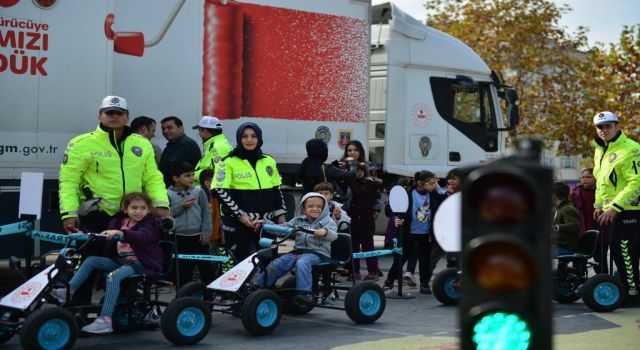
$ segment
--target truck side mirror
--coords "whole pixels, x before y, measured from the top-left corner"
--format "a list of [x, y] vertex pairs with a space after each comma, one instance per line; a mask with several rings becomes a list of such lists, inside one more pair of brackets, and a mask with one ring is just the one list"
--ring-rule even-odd
[[518, 95], [515, 89], [509, 88], [505, 90], [505, 96], [508, 103], [508, 107], [509, 127], [514, 128], [519, 122], [519, 108], [517, 104], [518, 99]]

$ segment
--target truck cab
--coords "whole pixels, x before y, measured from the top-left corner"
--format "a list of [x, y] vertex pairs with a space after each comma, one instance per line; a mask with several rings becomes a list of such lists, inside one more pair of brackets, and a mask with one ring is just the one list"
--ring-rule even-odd
[[[384, 172], [411, 177], [416, 171], [427, 169], [442, 177], [452, 168], [485, 162], [503, 155], [506, 150], [506, 132], [514, 127], [518, 120], [517, 95], [514, 90], [502, 84], [497, 76], [473, 50], [461, 41], [447, 34], [425, 25], [401, 10], [392, 3], [374, 1], [372, 13], [370, 76], [369, 147], [372, 160], [383, 164]], [[500, 98], [508, 111], [508, 122], [503, 117]]]

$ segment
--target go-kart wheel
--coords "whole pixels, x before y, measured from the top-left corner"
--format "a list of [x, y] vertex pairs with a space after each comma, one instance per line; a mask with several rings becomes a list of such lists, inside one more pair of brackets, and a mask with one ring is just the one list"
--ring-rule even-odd
[[434, 297], [444, 305], [457, 305], [460, 297], [460, 285], [459, 268], [447, 268], [436, 275], [432, 284]]
[[24, 323], [21, 333], [21, 344], [23, 349], [71, 349], [76, 341], [78, 330], [77, 325], [74, 318], [70, 312], [60, 307], [56, 306], [37, 310], [27, 317]]
[[592, 310], [598, 312], [610, 312], [616, 310], [624, 301], [625, 289], [621, 280], [611, 275], [599, 274], [588, 279], [582, 287], [582, 301]]
[[580, 294], [576, 290], [578, 286], [574, 283], [578, 282], [578, 277], [575, 269], [571, 268], [567, 268], [565, 272], [562, 273], [557, 270], [553, 270], [553, 300], [559, 303], [565, 304], [569, 304], [574, 302], [580, 298]]
[[194, 281], [195, 282], [190, 282], [184, 285], [180, 288], [176, 294], [176, 298], [187, 297], [193, 297], [197, 299], [202, 299], [204, 295], [206, 288], [204, 284], [200, 282]]
[[[15, 330], [9, 326], [1, 325], [0, 328], [0, 345], [5, 343], [12, 338], [15, 333]], [[7, 319], [8, 320], [14, 322], [18, 320], [18, 318], [15, 314], [11, 314]]]
[[209, 308], [199, 299], [191, 297], [183, 297], [174, 300], [168, 305], [163, 314], [161, 320], [161, 330], [166, 339], [177, 345], [189, 345], [196, 344], [207, 335], [211, 327], [211, 316]]
[[[291, 295], [291, 300], [283, 301], [283, 313], [288, 314], [296, 315], [300, 315], [308, 313], [314, 308], [314, 305], [306, 304], [299, 303], [295, 301], [295, 297], [296, 293], [294, 291]], [[290, 276], [284, 280], [281, 286], [282, 289], [290, 289], [295, 290], [296, 286], [296, 276]]]
[[347, 314], [354, 322], [366, 324], [375, 322], [383, 314], [386, 304], [386, 297], [381, 287], [372, 282], [361, 282], [350, 288], [345, 297], [345, 307]]
[[248, 295], [243, 305], [241, 315], [243, 325], [247, 331], [254, 335], [264, 335], [272, 333], [277, 327], [280, 321], [282, 312], [282, 308], [280, 300], [276, 293], [270, 290], [259, 289]]

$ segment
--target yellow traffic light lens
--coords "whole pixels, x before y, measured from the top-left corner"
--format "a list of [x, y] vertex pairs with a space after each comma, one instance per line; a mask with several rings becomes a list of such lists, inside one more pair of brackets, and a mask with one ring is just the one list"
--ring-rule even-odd
[[490, 224], [504, 226], [508, 226], [522, 223], [531, 215], [535, 212], [535, 195], [531, 186], [522, 179], [513, 174], [503, 173], [492, 173], [484, 176], [475, 181], [471, 189], [473, 198], [477, 199], [472, 205], [480, 219]]
[[472, 278], [476, 284], [492, 292], [499, 293], [512, 293], [522, 291], [530, 287], [533, 283], [535, 279], [535, 271], [533, 257], [524, 249], [518, 245], [510, 242], [498, 241], [494, 242], [487, 242], [472, 250], [468, 258], [465, 262], [471, 270]]

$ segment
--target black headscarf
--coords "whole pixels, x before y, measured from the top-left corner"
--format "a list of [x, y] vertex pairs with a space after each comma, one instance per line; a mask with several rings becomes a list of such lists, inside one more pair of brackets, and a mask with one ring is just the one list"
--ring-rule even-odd
[[[258, 125], [252, 122], [246, 122], [239, 126], [236, 132], [236, 146], [229, 156], [235, 156], [239, 158], [248, 160], [253, 167], [255, 167], [256, 163], [263, 153], [261, 147], [263, 144], [262, 131]], [[242, 134], [246, 128], [250, 128], [255, 131], [258, 139], [257, 145], [255, 149], [250, 151], [243, 148], [242, 143]]]
[[314, 138], [306, 142], [307, 157], [303, 161], [297, 172], [297, 177], [298, 181], [303, 182], [303, 186], [310, 178], [314, 178], [314, 184], [323, 180], [322, 166], [328, 157], [328, 147], [322, 140]]

